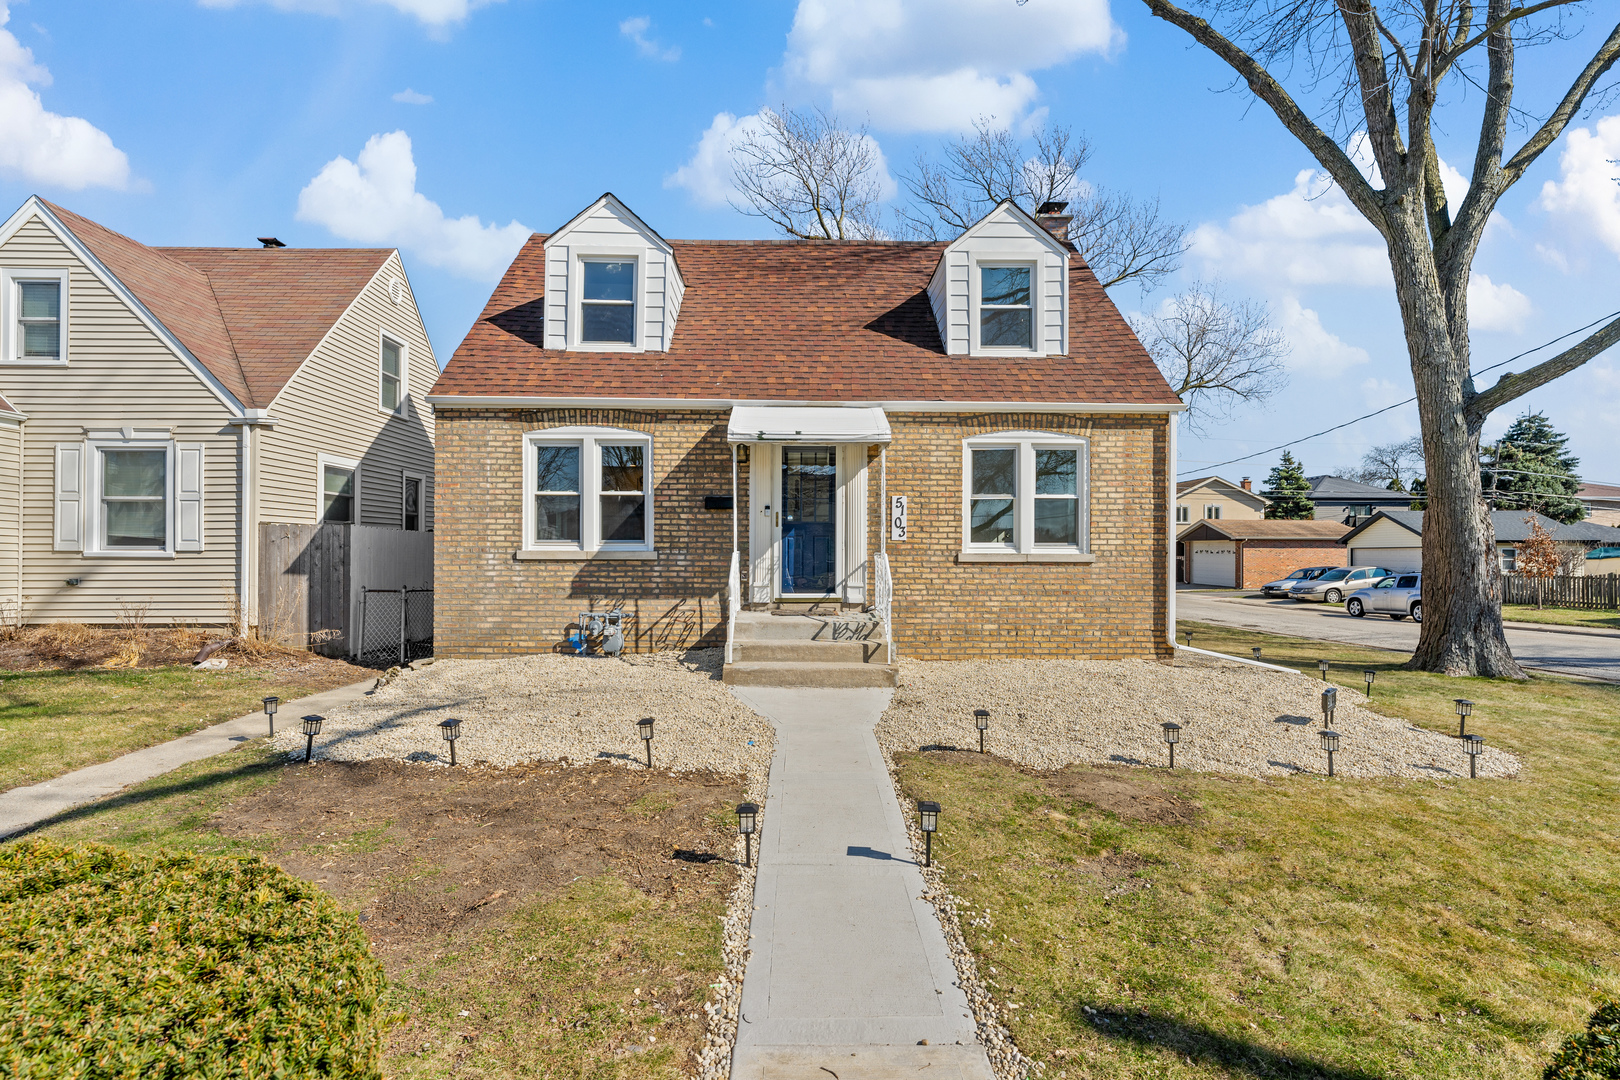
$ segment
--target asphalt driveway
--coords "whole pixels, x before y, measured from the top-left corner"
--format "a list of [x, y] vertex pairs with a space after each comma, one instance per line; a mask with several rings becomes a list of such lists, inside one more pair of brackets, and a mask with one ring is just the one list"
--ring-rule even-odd
[[[1248, 599], [1238, 592], [1177, 588], [1177, 619], [1194, 620], [1300, 637], [1411, 652], [1417, 644], [1420, 628], [1409, 620], [1397, 624], [1386, 616], [1370, 615], [1359, 619], [1351, 617], [1340, 607], [1281, 599], [1272, 600]], [[1536, 670], [1620, 682], [1620, 634], [1587, 634], [1507, 629], [1507, 642], [1522, 665]]]

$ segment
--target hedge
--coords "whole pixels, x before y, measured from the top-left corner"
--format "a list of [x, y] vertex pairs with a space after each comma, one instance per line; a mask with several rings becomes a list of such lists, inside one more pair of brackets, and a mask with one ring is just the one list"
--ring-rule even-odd
[[9, 1077], [63, 1080], [193, 1080], [197, 1078], [378, 1078], [384, 1016], [378, 1002], [385, 980], [356, 919], [323, 892], [258, 858], [214, 857], [172, 852], [139, 855], [103, 845], [24, 841], [0, 847], [0, 1072]]
[[1544, 1073], [1544, 1080], [1620, 1080], [1620, 999], [1608, 998], [1602, 1000], [1588, 1022], [1586, 1031], [1573, 1036], [1565, 1042]]

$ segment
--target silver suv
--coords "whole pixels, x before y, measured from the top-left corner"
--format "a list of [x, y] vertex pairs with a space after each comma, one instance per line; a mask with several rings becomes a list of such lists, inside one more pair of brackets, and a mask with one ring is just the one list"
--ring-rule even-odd
[[1369, 587], [1382, 578], [1390, 576], [1390, 571], [1380, 567], [1339, 567], [1328, 571], [1314, 579], [1300, 582], [1287, 593], [1291, 599], [1298, 601], [1313, 601], [1337, 604], [1350, 592]]
[[1372, 587], [1355, 590], [1346, 601], [1346, 613], [1359, 618], [1368, 613], [1387, 614], [1393, 621], [1402, 621], [1409, 615], [1418, 623], [1422, 623], [1421, 575], [1414, 573], [1387, 577]]

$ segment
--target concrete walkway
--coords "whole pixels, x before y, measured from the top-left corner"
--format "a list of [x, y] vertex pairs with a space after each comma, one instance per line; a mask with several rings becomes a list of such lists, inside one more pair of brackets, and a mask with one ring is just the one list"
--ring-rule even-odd
[[[162, 744], [136, 751], [113, 760], [71, 772], [45, 782], [0, 793], [0, 840], [10, 837], [64, 811], [160, 775], [191, 762], [233, 750], [253, 738], [267, 734], [267, 724], [262, 711], [218, 724]], [[278, 731], [299, 724], [302, 716], [321, 712], [359, 699], [375, 686], [375, 678], [280, 704], [277, 716]]]
[[933, 1080], [989, 1080], [992, 1075], [934, 910], [923, 898], [923, 877], [912, 858], [903, 817], [872, 729], [893, 693], [891, 689], [817, 689], [745, 687], [732, 692], [775, 725], [777, 738], [761, 832], [750, 957], [743, 986], [739, 1030], [733, 1058], [732, 1080], [848, 1080], [915, 1076], [923, 1068]]

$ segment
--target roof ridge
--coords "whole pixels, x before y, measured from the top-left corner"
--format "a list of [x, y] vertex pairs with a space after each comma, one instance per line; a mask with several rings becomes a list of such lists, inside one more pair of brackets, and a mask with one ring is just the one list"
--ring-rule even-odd
[[[254, 396], [254, 389], [245, 369], [230, 326], [230, 320], [225, 317], [224, 307], [220, 302], [210, 274], [206, 270], [199, 270], [208, 285], [210, 296], [221, 315], [221, 322], [232, 357], [243, 385], [248, 391], [250, 397]], [[259, 403], [255, 400], [243, 403], [256, 408]]]

